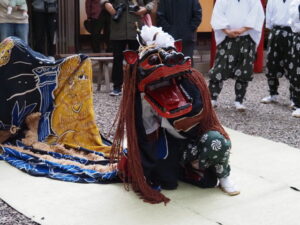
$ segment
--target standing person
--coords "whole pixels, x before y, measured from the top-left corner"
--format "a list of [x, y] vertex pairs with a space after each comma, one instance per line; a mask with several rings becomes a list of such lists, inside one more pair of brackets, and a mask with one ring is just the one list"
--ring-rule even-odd
[[86, 0], [85, 4], [85, 8], [88, 20], [90, 20], [91, 26], [90, 30], [91, 36], [91, 43], [92, 51], [95, 52], [100, 52], [100, 43], [101, 39], [100, 37], [102, 30], [103, 32], [104, 42], [106, 46], [106, 52], [109, 48], [109, 27], [110, 19], [109, 15], [106, 10], [101, 10], [103, 9], [100, 3], [100, 0]]
[[27, 5], [25, 6], [26, 3], [23, 2], [22, 6], [17, 4], [13, 4], [8, 0], [0, 0], [0, 37], [1, 41], [7, 37], [10, 36], [16, 36], [18, 37], [27, 43], [28, 43], [28, 37], [29, 29], [28, 20], [27, 9]]
[[136, 38], [136, 23], [137, 21], [140, 27], [143, 24], [141, 18], [148, 13], [150, 13], [154, 6], [154, 0], [137, 0], [137, 5], [136, 9], [133, 9], [134, 3], [130, 1], [126, 0], [114, 0], [112, 4], [107, 0], [101, 0], [101, 4], [103, 4], [105, 8], [109, 13], [111, 15], [110, 38], [113, 51], [113, 66], [112, 71], [113, 91], [109, 94], [112, 96], [117, 96], [121, 95], [122, 91], [123, 77], [123, 52], [126, 48], [127, 44], [129, 49], [134, 50], [138, 50], [139, 44]]
[[169, 33], [171, 35], [176, 39], [182, 39], [183, 43], [183, 47], [182, 51], [185, 56], [189, 56], [193, 59], [193, 54], [196, 37], [196, 31], [201, 22], [202, 18], [202, 12], [201, 7], [198, 0], [179, 0], [175, 1], [171, 0], [160, 0], [158, 4], [157, 17], [157, 24], [162, 27], [164, 31]]
[[291, 99], [294, 104], [294, 109], [295, 109], [292, 113], [292, 117], [300, 118], [300, 0], [292, 0], [290, 6], [290, 21], [289, 21], [292, 31], [294, 32], [292, 46], [292, 61], [293, 65], [291, 73], [290, 82], [292, 87], [292, 99]]
[[215, 33], [217, 48], [217, 53], [215, 62], [213, 67], [209, 72], [210, 79], [209, 82], [209, 87], [213, 106], [217, 107], [217, 99], [223, 87], [223, 81], [231, 78], [236, 79], [235, 88], [235, 92], [236, 96], [234, 104], [236, 109], [239, 111], [243, 111], [247, 108], [243, 105], [243, 102], [248, 84], [253, 78], [253, 63], [255, 59], [255, 52], [261, 38], [261, 34], [264, 20], [264, 11], [260, 0], [217, 0], [214, 7], [212, 17], [211, 23]]
[[[293, 37], [293, 33], [290, 26], [288, 22], [289, 18], [289, 7], [292, 0], [269, 0], [267, 4], [266, 13], [266, 28], [270, 29], [269, 39], [268, 46], [267, 54], [266, 71], [266, 76], [268, 81], [269, 91], [270, 95], [262, 99], [261, 102], [266, 104], [271, 103], [276, 103], [278, 100], [278, 96], [279, 78], [284, 76], [291, 82], [290, 78], [291, 74], [290, 73], [293, 66], [291, 62], [292, 58], [291, 52]], [[290, 99], [292, 100], [293, 87], [294, 86], [290, 85]], [[291, 108], [295, 104], [291, 101]]]
[[32, 26], [34, 45], [34, 50], [49, 56], [54, 57], [56, 53], [57, 29], [57, 17], [58, 9], [57, 0], [32, 0]]

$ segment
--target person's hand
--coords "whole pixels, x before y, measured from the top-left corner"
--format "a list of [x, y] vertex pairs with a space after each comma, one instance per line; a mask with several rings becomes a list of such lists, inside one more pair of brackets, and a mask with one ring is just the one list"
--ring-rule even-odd
[[223, 30], [223, 31], [227, 36], [231, 38], [235, 38], [235, 37], [239, 36], [239, 34], [236, 30], [224, 29]]
[[114, 15], [116, 14], [116, 11], [111, 3], [107, 2], [105, 4], [104, 2], [104, 7], [112, 17]]
[[144, 7], [139, 7], [141, 8], [137, 11], [133, 13], [137, 15], [141, 17], [142, 17], [147, 13], [147, 9]]
[[239, 35], [240, 35], [247, 31], [251, 29], [252, 28], [245, 27], [241, 27], [243, 28], [235, 29], [234, 32]]

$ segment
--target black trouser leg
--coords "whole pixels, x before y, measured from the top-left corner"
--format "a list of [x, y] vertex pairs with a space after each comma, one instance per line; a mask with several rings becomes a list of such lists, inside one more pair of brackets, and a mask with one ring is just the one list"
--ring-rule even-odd
[[278, 95], [279, 79], [275, 77], [271, 78], [268, 78], [269, 92], [271, 96], [274, 95]]
[[139, 45], [137, 41], [135, 40], [114, 40], [113, 42], [112, 40], [113, 49], [113, 53], [114, 59], [113, 58], [112, 78], [113, 86], [114, 90], [120, 90], [122, 89], [123, 79], [123, 61], [124, 57], [123, 56], [123, 52], [126, 48], [127, 43], [130, 50], [137, 50]]
[[217, 100], [218, 97], [223, 87], [223, 82], [222, 80], [218, 81], [219, 80], [211, 80], [213, 79], [209, 80], [209, 91], [210, 89], [211, 99], [213, 100]]
[[91, 43], [92, 51], [95, 53], [100, 52], [100, 34], [101, 30], [100, 21], [97, 19], [92, 19], [91, 22], [92, 27], [91, 34]]
[[47, 36], [47, 52], [49, 56], [55, 56], [56, 54], [56, 42], [57, 36], [56, 38], [57, 26], [57, 14], [55, 13], [48, 13], [47, 16], [47, 30], [46, 28]]
[[103, 29], [103, 36], [102, 40], [105, 45], [105, 51], [107, 52], [111, 51], [110, 41], [109, 37], [110, 33], [110, 13], [109, 15], [106, 11], [102, 11], [100, 15], [99, 19], [101, 23], [101, 29], [100, 33]]
[[241, 80], [236, 80], [235, 87], [235, 89], [236, 101], [242, 103], [245, 96], [248, 85], [248, 82], [240, 81]]
[[194, 47], [195, 43], [192, 41], [183, 41], [183, 46], [182, 53], [186, 56], [190, 56], [192, 60], [192, 67], [193, 65], [193, 57]]
[[[295, 108], [300, 108], [300, 84], [296, 84], [296, 86], [293, 86], [292, 90], [291, 99], [293, 101]], [[291, 92], [291, 87], [290, 90]]]
[[33, 28], [34, 50], [37, 50], [36, 51], [46, 55], [55, 56], [56, 52], [56, 42], [57, 20], [57, 14], [55, 13], [51, 13], [33, 12], [32, 15], [33, 16], [32, 23]]
[[112, 41], [113, 49], [113, 55], [114, 59], [113, 59], [112, 78], [113, 86], [114, 90], [118, 90], [117, 89], [121, 90], [123, 81], [123, 51], [125, 50], [126, 46], [126, 40], [115, 40], [117, 41]]
[[46, 54], [45, 43], [45, 30], [47, 27], [45, 26], [46, 22], [45, 24], [46, 17], [45, 19], [45, 14], [40, 12], [34, 12], [33, 10], [32, 15], [32, 27], [34, 44], [33, 45], [34, 50], [40, 53], [45, 54]]

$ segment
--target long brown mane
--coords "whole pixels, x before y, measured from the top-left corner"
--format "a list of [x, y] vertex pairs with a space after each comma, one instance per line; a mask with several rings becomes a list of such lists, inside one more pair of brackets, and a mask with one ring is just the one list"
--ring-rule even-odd
[[[164, 202], [165, 204], [170, 201], [170, 200], [161, 193], [151, 188], [147, 183], [143, 171], [137, 137], [135, 107], [135, 100], [137, 92], [137, 64], [131, 66], [127, 65], [124, 78], [123, 95], [115, 122], [117, 123], [116, 132], [111, 153], [111, 159], [119, 161], [124, 154], [122, 153], [124, 140], [127, 137], [127, 171], [123, 168], [120, 172], [120, 178], [124, 181], [126, 189], [129, 190], [130, 185], [135, 192], [145, 201], [151, 203], [159, 203]], [[217, 130], [227, 138], [230, 138], [221, 125], [212, 106], [208, 88], [202, 74], [199, 72], [193, 69], [191, 75], [189, 75], [189, 79], [198, 87], [201, 93], [203, 104], [203, 111], [197, 119], [200, 123], [199, 134], [200, 135], [210, 130]]]
[[192, 72], [191, 75], [187, 77], [197, 86], [201, 93], [203, 104], [203, 111], [199, 117], [196, 119], [200, 122], [199, 131], [199, 135], [201, 135], [205, 133], [210, 130], [219, 131], [225, 138], [229, 139], [229, 135], [228, 134], [224, 129], [219, 121], [217, 116], [213, 108], [211, 103], [210, 92], [208, 88], [205, 80], [202, 74], [198, 71], [192, 68]]
[[123, 169], [120, 174], [121, 179], [126, 183], [126, 188], [129, 189], [130, 184], [132, 188], [144, 201], [151, 203], [159, 203], [164, 202], [165, 204], [170, 201], [169, 199], [159, 192], [151, 188], [147, 183], [143, 171], [137, 137], [135, 113], [135, 101], [137, 86], [137, 77], [136, 73], [137, 69], [137, 64], [133, 65], [134, 66], [127, 65], [125, 72], [123, 88], [123, 94], [116, 120], [117, 123], [116, 132], [111, 152], [111, 159], [120, 160], [123, 154], [123, 143], [125, 138], [127, 138], [127, 150], [128, 148], [127, 157], [128, 161], [127, 164], [127, 168], [128, 172], [125, 174]]

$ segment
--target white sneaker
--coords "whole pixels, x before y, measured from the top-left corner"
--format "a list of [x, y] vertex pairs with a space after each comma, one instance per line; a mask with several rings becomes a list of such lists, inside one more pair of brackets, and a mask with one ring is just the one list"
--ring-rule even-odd
[[217, 100], [211, 100], [211, 103], [213, 108], [217, 108]]
[[300, 108], [295, 108], [297, 109], [293, 111], [292, 116], [298, 118], [300, 118]]
[[291, 100], [290, 105], [289, 107], [291, 108], [289, 109], [296, 110], [294, 102]]
[[237, 111], [242, 112], [244, 112], [246, 109], [246, 107], [241, 103], [237, 101], [236, 102], [235, 100], [234, 105]]
[[277, 103], [278, 101], [278, 95], [272, 95], [270, 96], [264, 97], [261, 101], [261, 103], [267, 104], [272, 103]]
[[235, 186], [231, 179], [228, 177], [230, 176], [224, 178], [220, 178], [219, 180], [220, 182], [219, 186], [223, 192], [224, 192], [231, 196], [239, 195], [240, 193], [240, 192]]

